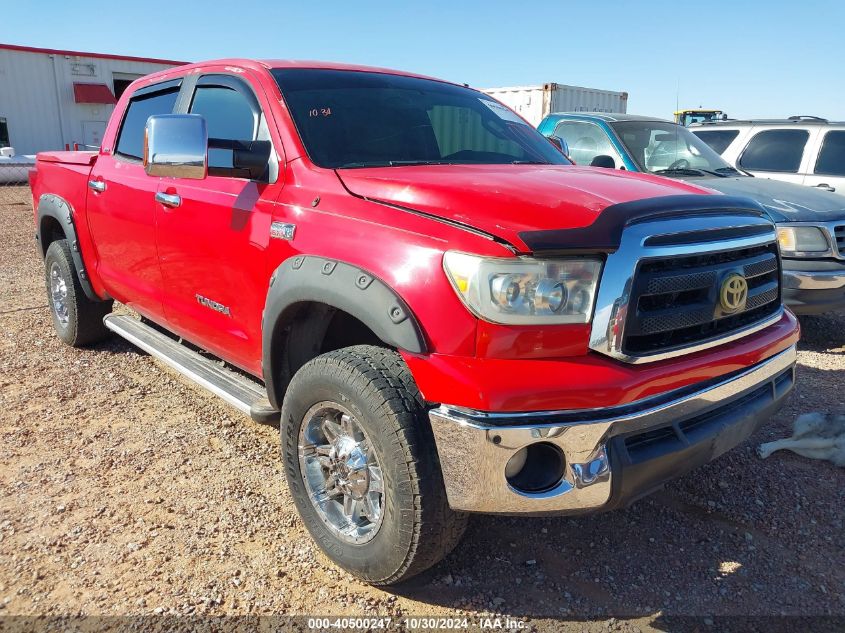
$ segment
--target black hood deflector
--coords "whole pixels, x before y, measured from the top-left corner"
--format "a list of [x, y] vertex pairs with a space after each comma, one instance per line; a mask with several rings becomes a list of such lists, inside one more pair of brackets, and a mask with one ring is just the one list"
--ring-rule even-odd
[[560, 253], [587, 252], [613, 252], [619, 248], [623, 230], [626, 226], [648, 220], [707, 215], [749, 215], [771, 219], [764, 207], [749, 198], [718, 195], [675, 195], [644, 199], [611, 205], [604, 209], [593, 224], [585, 227], [522, 232], [518, 235], [533, 252]]

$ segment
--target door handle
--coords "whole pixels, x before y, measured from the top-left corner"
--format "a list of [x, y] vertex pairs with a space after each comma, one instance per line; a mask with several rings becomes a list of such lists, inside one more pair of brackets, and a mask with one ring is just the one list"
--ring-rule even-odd
[[815, 185], [815, 187], [823, 189], [830, 192], [834, 192], [836, 191], [835, 187], [833, 187], [826, 183], [822, 183]]
[[179, 207], [181, 204], [181, 197], [177, 194], [171, 194], [160, 192], [155, 193], [155, 200], [161, 204], [168, 207], [173, 208]]
[[101, 180], [88, 180], [88, 187], [94, 191], [100, 193], [104, 192], [106, 189], [106, 183]]

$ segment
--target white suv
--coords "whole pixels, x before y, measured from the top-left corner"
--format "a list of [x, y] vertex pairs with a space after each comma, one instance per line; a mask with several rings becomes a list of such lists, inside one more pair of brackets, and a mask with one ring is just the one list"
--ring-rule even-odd
[[689, 129], [724, 157], [728, 163], [755, 176], [780, 180], [817, 187], [845, 194], [845, 122], [830, 122], [819, 117], [803, 116], [795, 116], [782, 120], [715, 121], [691, 125]]

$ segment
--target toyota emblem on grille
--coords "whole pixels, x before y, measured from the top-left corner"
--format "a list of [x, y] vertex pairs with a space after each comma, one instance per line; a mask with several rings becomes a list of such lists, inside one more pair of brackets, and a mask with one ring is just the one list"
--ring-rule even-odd
[[748, 295], [748, 284], [745, 278], [738, 274], [734, 273], [727, 276], [722, 283], [720, 293], [720, 302], [724, 311], [729, 312], [735, 312], [745, 307]]

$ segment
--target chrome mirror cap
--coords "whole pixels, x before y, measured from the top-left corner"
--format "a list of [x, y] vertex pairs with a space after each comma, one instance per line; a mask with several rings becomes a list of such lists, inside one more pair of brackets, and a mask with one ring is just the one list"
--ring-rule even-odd
[[208, 137], [206, 121], [201, 115], [191, 114], [172, 114], [168, 115], [154, 115], [148, 118], [145, 130], [144, 149], [144, 158], [143, 162], [146, 173], [151, 176], [197, 179], [204, 179], [208, 172]]

